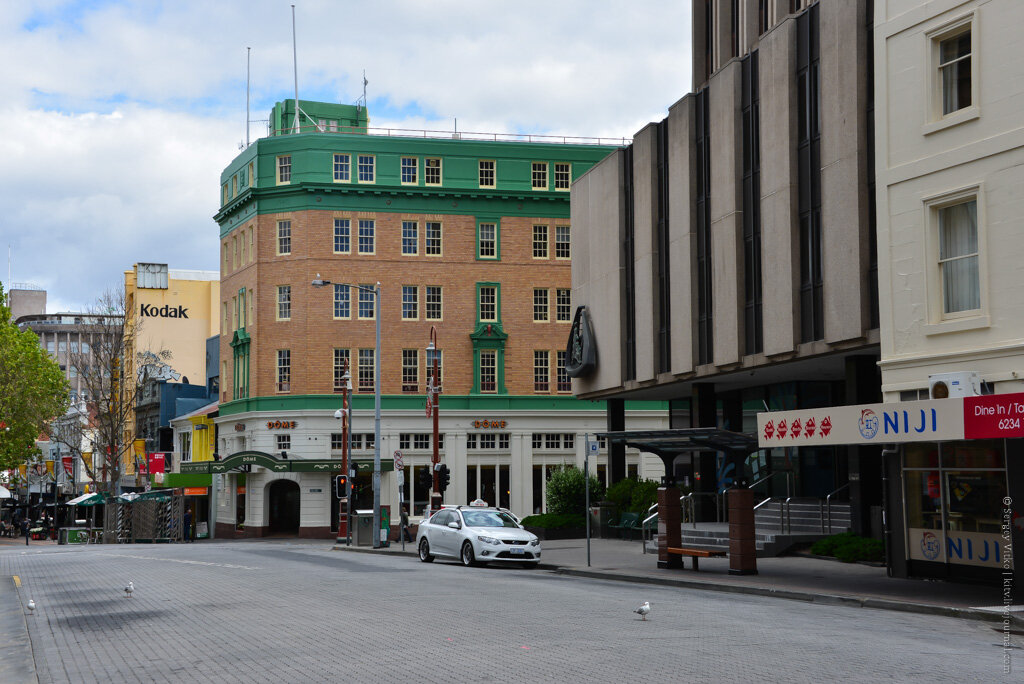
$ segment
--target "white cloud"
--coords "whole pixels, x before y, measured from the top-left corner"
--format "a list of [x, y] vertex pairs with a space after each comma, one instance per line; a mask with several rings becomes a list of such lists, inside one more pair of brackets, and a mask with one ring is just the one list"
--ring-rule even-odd
[[[1, 142], [0, 240], [14, 247], [14, 281], [30, 281], [48, 288], [51, 310], [84, 308], [136, 261], [165, 261], [175, 268], [217, 269], [217, 227], [210, 217], [217, 211], [219, 171], [237, 154], [237, 141], [244, 139], [246, 46], [252, 46], [252, 119], [263, 119], [273, 102], [293, 97], [290, 1], [256, 0], [249, 2], [52, 2], [6, 3], [0, 15], [0, 63], [18, 66], [0, 71], [7, 128]], [[299, 97], [352, 103], [361, 94], [363, 68], [367, 73], [372, 125], [450, 130], [457, 116], [459, 130], [615, 137], [630, 136], [649, 121], [656, 120], [689, 89], [689, 4], [664, 0], [628, 4], [603, 0], [493, 2], [297, 0]], [[259, 123], [252, 125], [253, 138], [265, 133]]]

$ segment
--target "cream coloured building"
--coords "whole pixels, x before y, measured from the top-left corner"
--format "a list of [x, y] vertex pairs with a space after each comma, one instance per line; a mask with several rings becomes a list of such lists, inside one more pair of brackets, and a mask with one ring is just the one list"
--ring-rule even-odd
[[[958, 1], [876, 0], [874, 30], [878, 236], [878, 257], [882, 390], [886, 403], [943, 397], [931, 387], [941, 379], [951, 396], [1024, 392], [1024, 240], [1024, 67], [1023, 4], [1017, 0]], [[893, 574], [998, 580], [1014, 563], [984, 549], [1003, 549], [1011, 531], [1016, 549], [1024, 543], [1020, 503], [1024, 498], [1024, 469], [1020, 465], [1024, 439], [1013, 438], [922, 442], [900, 447], [887, 464], [893, 533], [892, 564]], [[1024, 434], [1008, 425], [1007, 436]]]

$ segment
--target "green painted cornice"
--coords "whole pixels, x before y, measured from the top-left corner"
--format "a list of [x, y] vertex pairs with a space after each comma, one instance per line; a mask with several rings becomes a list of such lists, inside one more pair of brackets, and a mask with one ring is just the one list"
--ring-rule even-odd
[[[543, 412], [548, 411], [605, 411], [605, 402], [598, 400], [583, 400], [570, 396], [454, 395], [450, 396], [441, 394], [439, 410], [488, 412], [517, 411]], [[219, 416], [225, 416], [252, 412], [317, 411], [333, 411], [339, 409], [342, 400], [340, 394], [324, 395], [295, 395], [255, 397], [230, 401], [219, 405]], [[382, 410], [424, 410], [426, 395], [385, 395], [381, 399]], [[664, 401], [626, 401], [625, 405], [626, 411], [668, 411], [669, 402]], [[351, 407], [356, 410], [374, 410], [374, 395], [357, 394], [350, 397]]]

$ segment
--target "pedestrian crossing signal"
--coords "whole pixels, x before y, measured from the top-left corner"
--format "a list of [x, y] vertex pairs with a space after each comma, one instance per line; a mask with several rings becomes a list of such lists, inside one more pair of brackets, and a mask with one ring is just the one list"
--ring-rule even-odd
[[337, 475], [336, 478], [336, 491], [338, 499], [347, 497], [348, 475]]

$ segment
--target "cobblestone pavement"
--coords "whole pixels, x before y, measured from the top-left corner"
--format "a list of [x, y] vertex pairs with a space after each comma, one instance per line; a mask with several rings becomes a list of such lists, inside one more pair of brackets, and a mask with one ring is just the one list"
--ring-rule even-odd
[[[467, 568], [440, 560], [428, 566], [413, 558], [330, 551], [330, 542], [276, 541], [196, 543], [192, 544], [0, 549], [0, 575], [17, 575], [22, 586], [0, 582], [0, 601], [37, 602], [35, 615], [26, 616], [39, 682], [373, 682], [547, 681], [570, 682], [774, 681], [811, 682], [840, 677], [847, 682], [902, 681], [950, 682], [1011, 680], [1024, 672], [1023, 640], [1013, 635], [1014, 650], [1004, 650], [1000, 625], [961, 619], [785, 601], [770, 598], [557, 576], [546, 571], [515, 568]], [[646, 623], [631, 611], [646, 599], [653, 611]], [[1012, 654], [1015, 672], [1004, 674], [1005, 653]], [[122, 590], [130, 579], [136, 588], [131, 599]]]

